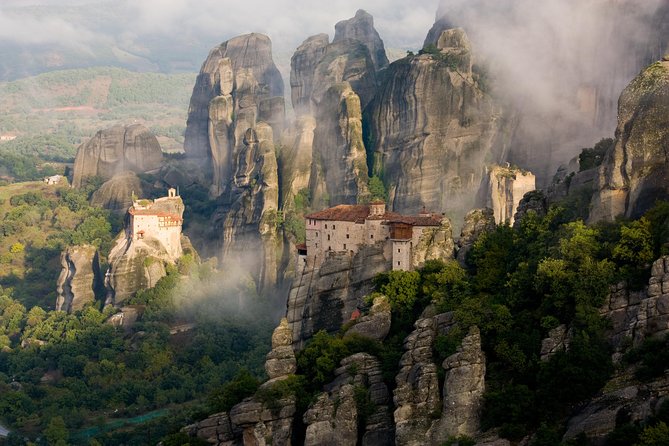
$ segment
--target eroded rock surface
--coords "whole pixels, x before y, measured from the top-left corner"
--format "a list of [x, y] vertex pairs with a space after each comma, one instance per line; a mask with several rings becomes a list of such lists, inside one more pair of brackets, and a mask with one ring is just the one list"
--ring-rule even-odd
[[127, 126], [114, 126], [110, 128], [98, 131], [93, 138], [79, 146], [74, 164], [72, 185], [76, 188], [82, 187], [87, 178], [97, 176], [107, 180], [119, 172], [129, 171], [142, 173], [159, 169], [162, 162], [162, 152], [157, 139], [146, 127], [138, 124]]
[[102, 278], [98, 252], [95, 247], [87, 245], [69, 247], [61, 253], [61, 265], [62, 269], [57, 282], [57, 291], [56, 310], [71, 313], [82, 309], [85, 305], [95, 302], [95, 292], [102, 284]]
[[415, 269], [421, 268], [427, 260], [439, 260], [446, 261], [454, 258], [455, 246], [452, 235], [452, 228], [450, 220], [444, 216], [441, 226], [424, 229], [419, 241], [412, 251], [411, 267]]
[[502, 147], [501, 111], [477, 83], [471, 71], [471, 54], [463, 30], [444, 30], [443, 49], [437, 54], [423, 54], [398, 60], [389, 66], [382, 85], [366, 113], [370, 124], [368, 139], [371, 143], [370, 151], [374, 154], [374, 174], [382, 176], [389, 192], [391, 206], [395, 212], [417, 213], [422, 207], [447, 212], [459, 221], [469, 209], [474, 207], [476, 195], [485, 174], [484, 164], [495, 158], [498, 148]]
[[368, 314], [360, 317], [356, 322], [345, 334], [355, 334], [367, 337], [379, 341], [383, 341], [390, 331], [391, 323], [391, 308], [387, 296], [379, 295], [374, 298], [372, 306]]
[[468, 253], [481, 235], [488, 232], [494, 231], [496, 227], [493, 210], [488, 207], [483, 209], [474, 209], [468, 212], [464, 219], [464, 223], [458, 243], [457, 260], [464, 266]]
[[625, 89], [620, 97], [618, 109], [618, 123], [613, 150], [608, 151], [600, 170], [598, 191], [593, 198], [591, 206], [590, 221], [611, 220], [618, 216], [637, 217], [654, 205], [655, 201], [669, 199], [669, 163], [667, 159], [667, 147], [669, 147], [669, 61], [661, 61], [653, 64], [642, 71]]
[[132, 206], [133, 200], [133, 193], [137, 196], [146, 196], [150, 187], [138, 177], [136, 173], [129, 171], [125, 171], [117, 174], [102, 184], [102, 186], [94, 192], [91, 198], [91, 204], [96, 205], [115, 212], [121, 213], [125, 213], [130, 206]]
[[376, 71], [378, 71], [388, 66], [389, 62], [386, 55], [383, 42], [374, 27], [373, 18], [370, 14], [361, 9], [357, 11], [354, 17], [350, 19], [338, 22], [335, 26], [335, 35], [332, 43], [347, 40], [357, 40], [364, 44], [368, 50]]
[[493, 166], [490, 170], [489, 175], [489, 205], [493, 210], [496, 223], [513, 225], [518, 205], [525, 194], [535, 190], [535, 176], [531, 173], [517, 168], [497, 166]]
[[[317, 401], [306, 411], [303, 421], [307, 424], [305, 445], [346, 445], [357, 444], [358, 438], [362, 438], [361, 444], [365, 446], [392, 444], [394, 431], [392, 421], [390, 393], [382, 378], [381, 363], [374, 357], [366, 353], [359, 353], [343, 359], [340, 366], [335, 372], [335, 380], [326, 386], [327, 390], [319, 395]], [[369, 407], [359, 407], [363, 400], [369, 403]]]

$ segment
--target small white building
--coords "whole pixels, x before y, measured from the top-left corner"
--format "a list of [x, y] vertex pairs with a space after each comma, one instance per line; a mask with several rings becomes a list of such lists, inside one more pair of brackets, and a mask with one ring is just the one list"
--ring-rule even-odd
[[181, 239], [184, 205], [181, 197], [177, 195], [175, 189], [169, 188], [168, 196], [150, 200], [146, 199], [134, 200], [128, 212], [129, 219], [126, 231], [127, 237], [133, 241], [152, 238], [161, 242], [171, 257], [175, 259], [182, 255]]
[[43, 181], [48, 185], [57, 185], [61, 183], [64, 177], [61, 175], [55, 175], [51, 176], [45, 177]]
[[318, 267], [330, 253], [347, 253], [354, 256], [362, 246], [380, 243], [384, 245], [384, 249], [392, 251], [392, 270], [411, 270], [412, 253], [425, 229], [440, 226], [443, 219], [441, 215], [425, 212], [415, 216], [407, 216], [385, 210], [385, 203], [379, 201], [366, 205], [341, 205], [306, 215], [306, 243], [297, 247], [299, 255], [306, 256], [307, 267]]

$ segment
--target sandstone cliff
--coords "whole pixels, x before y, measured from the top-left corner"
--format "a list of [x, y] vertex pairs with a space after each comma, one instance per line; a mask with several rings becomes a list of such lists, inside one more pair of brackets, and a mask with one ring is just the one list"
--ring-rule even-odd
[[242, 268], [257, 278], [260, 291], [266, 286], [271, 287], [277, 283], [278, 263], [281, 257], [282, 241], [278, 233], [278, 192], [279, 188], [278, 171], [272, 129], [267, 123], [256, 123], [255, 129], [250, 128], [244, 133], [243, 143], [234, 160], [232, 175], [226, 186], [226, 192], [220, 199], [221, 205], [213, 216], [213, 225], [222, 236], [220, 261], [225, 265]]
[[618, 125], [613, 149], [607, 152], [600, 170], [598, 190], [592, 200], [590, 217], [591, 221], [612, 220], [618, 216], [637, 217], [654, 205], [656, 200], [669, 199], [669, 164], [667, 152], [669, 145], [669, 59], [652, 64], [642, 71], [623, 92], [619, 100], [618, 117]]
[[132, 204], [132, 197], [134, 193], [137, 196], [146, 196], [151, 186], [142, 181], [134, 172], [126, 171], [115, 175], [104, 183], [100, 188], [95, 191], [91, 197], [91, 204], [119, 213], [125, 213]]
[[262, 121], [269, 123], [278, 136], [284, 125], [283, 81], [272, 59], [271, 42], [267, 36], [254, 33], [233, 38], [212, 50], [203, 65], [197, 78], [190, 104], [185, 136], [184, 149], [190, 158], [199, 160], [211, 174], [211, 192], [214, 197], [222, 194], [229, 187], [236, 157], [243, 148], [244, 135], [249, 128], [254, 128], [257, 122]]
[[377, 71], [387, 67], [389, 63], [385, 51], [384, 45], [378, 33], [375, 29], [373, 23], [373, 17], [368, 13], [362, 9], [357, 11], [354, 17], [350, 19], [338, 22], [335, 26], [335, 36], [333, 40], [334, 43], [349, 39], [357, 40], [364, 44], [367, 48]]
[[57, 311], [64, 311], [71, 313], [80, 310], [86, 305], [95, 302], [96, 292], [102, 284], [102, 276], [100, 270], [99, 256], [96, 248], [88, 245], [68, 247], [61, 255], [61, 263], [62, 269], [57, 282], [57, 289], [58, 295], [55, 307]]
[[374, 173], [382, 177], [388, 189], [393, 210], [401, 212], [417, 212], [424, 206], [430, 209], [445, 211], [458, 221], [474, 204], [476, 195], [485, 173], [483, 166], [489, 161], [495, 159], [502, 135], [500, 110], [476, 81], [471, 69], [471, 51], [465, 32], [459, 29], [445, 30], [439, 38], [439, 53], [410, 56], [390, 64], [384, 81], [366, 113], [369, 129], [366, 140], [371, 144], [368, 148], [374, 155]]
[[489, 207], [493, 210], [496, 224], [503, 224], [507, 223], [513, 227], [515, 216], [519, 204], [524, 195], [529, 192], [535, 190], [535, 177], [532, 173], [516, 168], [511, 167], [493, 166], [490, 170], [488, 179], [489, 185]]
[[98, 176], [108, 180], [118, 173], [126, 171], [141, 173], [159, 169], [162, 162], [162, 151], [156, 138], [148, 129], [141, 125], [136, 124], [125, 127], [117, 126], [98, 131], [96, 135], [87, 142], [79, 146], [74, 163], [72, 185], [76, 188], [81, 187], [88, 177]]

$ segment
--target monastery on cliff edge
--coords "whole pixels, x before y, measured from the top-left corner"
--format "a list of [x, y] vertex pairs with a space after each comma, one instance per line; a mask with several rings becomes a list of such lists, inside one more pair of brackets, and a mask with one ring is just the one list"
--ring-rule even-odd
[[392, 251], [392, 270], [412, 270], [411, 262], [413, 250], [418, 243], [425, 229], [441, 226], [444, 216], [423, 211], [418, 216], [408, 216], [386, 211], [384, 201], [376, 201], [366, 205], [340, 205], [306, 215], [306, 243], [297, 246], [299, 256], [304, 259], [307, 268], [319, 267], [328, 256], [337, 253], [348, 253], [353, 257], [362, 246], [383, 242], [385, 251]]
[[171, 258], [176, 259], [182, 255], [181, 236], [183, 220], [182, 216], [184, 209], [183, 201], [174, 188], [169, 188], [168, 196], [151, 200], [147, 199], [133, 200], [133, 204], [128, 211], [128, 223], [126, 227], [126, 236], [130, 241], [149, 239], [156, 239], [162, 244]]

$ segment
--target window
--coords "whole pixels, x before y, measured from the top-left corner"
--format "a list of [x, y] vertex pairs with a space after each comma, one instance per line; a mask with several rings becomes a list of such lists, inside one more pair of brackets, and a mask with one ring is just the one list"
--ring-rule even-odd
[[346, 234], [346, 238], [349, 239], [349, 234]]
[[327, 238], [327, 240], [330, 241], [330, 236], [328, 233]]
[[400, 261], [399, 262], [398, 260], [397, 265], [400, 266]]
[[318, 237], [318, 232], [316, 232], [316, 237]]
[[318, 247], [318, 243], [315, 243], [315, 247], [317, 248]]
[[397, 251], [399, 254], [401, 251], [401, 250], [399, 247]]
[[330, 252], [332, 250], [331, 246], [329, 246], [328, 249]]
[[374, 235], [372, 234], [370, 234], [370, 239], [373, 239], [374, 237]]
[[343, 244], [343, 249], [346, 250], [347, 248], [346, 244]]
[[327, 223], [326, 225], [325, 223], [325, 229], [329, 228], [328, 227]]
[[333, 230], [337, 228], [336, 227], [333, 223], [332, 228]]

